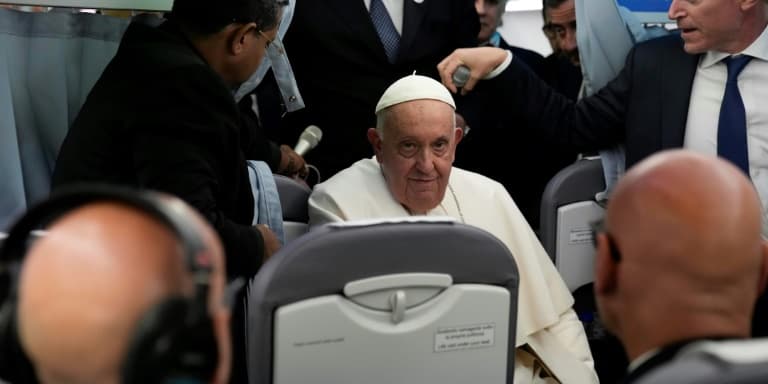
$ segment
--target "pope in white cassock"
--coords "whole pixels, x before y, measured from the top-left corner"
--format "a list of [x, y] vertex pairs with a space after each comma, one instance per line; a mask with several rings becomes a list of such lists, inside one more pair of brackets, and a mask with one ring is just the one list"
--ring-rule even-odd
[[448, 90], [438, 82], [427, 77], [414, 75], [400, 79], [387, 89], [376, 107], [377, 127], [368, 130], [368, 138], [375, 151], [375, 159], [360, 160], [327, 181], [316, 186], [309, 200], [310, 225], [315, 226], [330, 222], [407, 216], [411, 215], [450, 216], [464, 223], [478, 227], [496, 236], [509, 248], [517, 263], [521, 279], [519, 290], [514, 383], [598, 383], [594, 364], [581, 323], [572, 309], [573, 298], [532, 230], [502, 185], [481, 175], [452, 167], [456, 147], [463, 134], [455, 125], [455, 104]]

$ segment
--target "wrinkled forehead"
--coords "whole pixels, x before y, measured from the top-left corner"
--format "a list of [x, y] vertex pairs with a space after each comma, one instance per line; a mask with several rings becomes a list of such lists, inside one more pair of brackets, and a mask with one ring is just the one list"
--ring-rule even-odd
[[425, 137], [430, 136], [439, 137], [445, 135], [450, 136], [455, 126], [455, 112], [452, 106], [440, 101], [428, 99], [419, 99], [398, 104], [388, 108], [386, 130], [387, 134], [395, 137], [406, 136], [414, 136]]

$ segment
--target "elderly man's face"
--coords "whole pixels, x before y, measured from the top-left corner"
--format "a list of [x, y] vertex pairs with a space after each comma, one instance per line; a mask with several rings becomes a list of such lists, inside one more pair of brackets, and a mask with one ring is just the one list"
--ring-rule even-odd
[[454, 110], [448, 104], [434, 100], [416, 100], [395, 105], [386, 110], [387, 115], [383, 129], [383, 137], [379, 137], [378, 131], [371, 129], [368, 135], [380, 164], [390, 191], [396, 199], [413, 214], [423, 214], [438, 206], [443, 199], [454, 159], [456, 145], [461, 136], [461, 130], [455, 129]]
[[743, 20], [743, 15], [740, 6], [741, 2], [736, 0], [673, 0], [668, 13], [670, 19], [676, 20], [685, 44], [684, 48], [687, 53], [696, 54], [712, 50], [734, 53], [744, 48], [740, 46], [738, 40]]

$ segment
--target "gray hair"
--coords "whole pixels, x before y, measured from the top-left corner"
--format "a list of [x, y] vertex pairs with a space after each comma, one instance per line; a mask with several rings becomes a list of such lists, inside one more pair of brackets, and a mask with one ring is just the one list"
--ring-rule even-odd
[[384, 131], [384, 127], [386, 123], [388, 116], [390, 108], [385, 108], [377, 113], [376, 116], [376, 131], [377, 131], [380, 138], [383, 138]]

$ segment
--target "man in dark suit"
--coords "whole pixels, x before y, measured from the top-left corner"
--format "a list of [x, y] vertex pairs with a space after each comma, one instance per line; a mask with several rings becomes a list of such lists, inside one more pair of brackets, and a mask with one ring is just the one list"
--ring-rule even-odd
[[[768, 110], [761, 104], [768, 96], [768, 19], [764, 0], [747, 0], [736, 2], [725, 0], [693, 2], [675, 0], [670, 4], [669, 14], [678, 24], [681, 34], [648, 41], [637, 45], [628, 55], [626, 65], [617, 78], [594, 95], [574, 103], [548, 88], [505, 51], [489, 48], [457, 50], [438, 65], [444, 84], [455, 92], [450, 76], [459, 65], [468, 65], [473, 73], [462, 92], [471, 91], [480, 78], [499, 76], [498, 81], [485, 81], [479, 87], [491, 87], [504, 107], [523, 115], [525, 120], [539, 126], [553, 141], [580, 151], [604, 149], [623, 143], [626, 149], [626, 164], [628, 168], [659, 150], [680, 147], [721, 156], [738, 165], [752, 180], [762, 202], [763, 236], [768, 237], [768, 153], [760, 149], [768, 146]], [[768, 336], [768, 296], [764, 295], [757, 303], [753, 332], [755, 336]]]
[[267, 140], [256, 140], [243, 124], [231, 91], [255, 71], [268, 45], [275, 35], [280, 9], [277, 0], [224, 1], [212, 7], [207, 1], [175, 1], [168, 20], [157, 28], [135, 22], [127, 28], [117, 53], [95, 85], [62, 144], [53, 177], [53, 189], [67, 184], [96, 181], [164, 191], [180, 197], [196, 208], [210, 221], [221, 237], [226, 248], [227, 271], [232, 276], [253, 276], [263, 261], [280, 246], [275, 236], [266, 226], [252, 226], [254, 203], [245, 160], [266, 158], [270, 152]]
[[[722, 61], [706, 62], [710, 56], [738, 55], [743, 52], [756, 55], [747, 66], [744, 73], [754, 73], [755, 81], [768, 80], [763, 68], [768, 57], [762, 57], [768, 43], [765, 31], [767, 20], [763, 0], [748, 0], [739, 5], [727, 0], [715, 0], [694, 4], [675, 0], [670, 7], [670, 16], [678, 21], [683, 36], [675, 35], [641, 43], [632, 50], [620, 75], [595, 95], [574, 103], [549, 89], [505, 51], [486, 48], [458, 50], [438, 65], [443, 81], [450, 90], [457, 91], [450, 80], [451, 75], [460, 64], [472, 68], [472, 77], [461, 91], [465, 93], [471, 91], [478, 80], [490, 75], [500, 79], [481, 83], [480, 87], [494, 87], [500, 100], [511, 109], [523, 111], [527, 119], [534, 121], [554, 140], [584, 151], [600, 149], [623, 142], [627, 147], [627, 165], [630, 166], [658, 150], [684, 146], [690, 128], [687, 124], [691, 117], [703, 112], [697, 108], [689, 117], [689, 109], [699, 100], [710, 94], [722, 92], [725, 85], [726, 64]], [[720, 91], [702, 88], [700, 96], [693, 88], [697, 73], [715, 65], [719, 71]], [[766, 115], [761, 121], [766, 121], [768, 111], [763, 108], [753, 113]], [[755, 158], [755, 171], [766, 168]], [[755, 130], [764, 128], [756, 125]]]
[[[479, 90], [468, 95], [463, 102], [461, 112], [470, 129], [462, 141], [456, 155], [456, 166], [485, 175], [503, 184], [533, 229], [537, 230], [539, 225], [540, 200], [547, 183], [558, 171], [575, 160], [576, 154], [567, 150], [553, 151], [538, 129], [511, 129], [510, 122], [521, 120], [504, 107], [492, 108], [487, 107], [496, 103], [494, 92], [486, 92]], [[478, 45], [498, 47], [509, 51], [537, 75], [543, 78], [545, 74], [543, 57], [534, 51], [509, 45], [497, 30], [502, 23], [506, 0], [475, 0], [475, 7], [478, 14], [481, 28], [478, 37]], [[505, 161], [501, 162], [497, 160], [503, 152]]]
[[637, 164], [619, 182], [608, 205], [604, 223], [596, 228], [596, 242], [595, 293], [600, 316], [606, 327], [620, 338], [631, 361], [625, 383], [632, 383], [659, 366], [673, 359], [682, 348], [703, 339], [749, 338], [754, 302], [768, 281], [768, 244], [761, 236], [760, 201], [751, 183], [737, 167], [717, 157], [684, 150], [672, 150], [658, 153]]
[[374, 106], [388, 85], [400, 78], [413, 72], [437, 78], [436, 63], [456, 48], [476, 46], [478, 22], [470, 0], [329, 0], [319, 1], [305, 0], [297, 2], [292, 23], [285, 39], [285, 46], [291, 57], [291, 63], [306, 106], [304, 110], [288, 114], [283, 122], [281, 142], [294, 143], [303, 129], [311, 123], [323, 129], [323, 139], [319, 146], [307, 154], [307, 162], [316, 165], [325, 179], [358, 160], [372, 155], [365, 133], [375, 125]]

